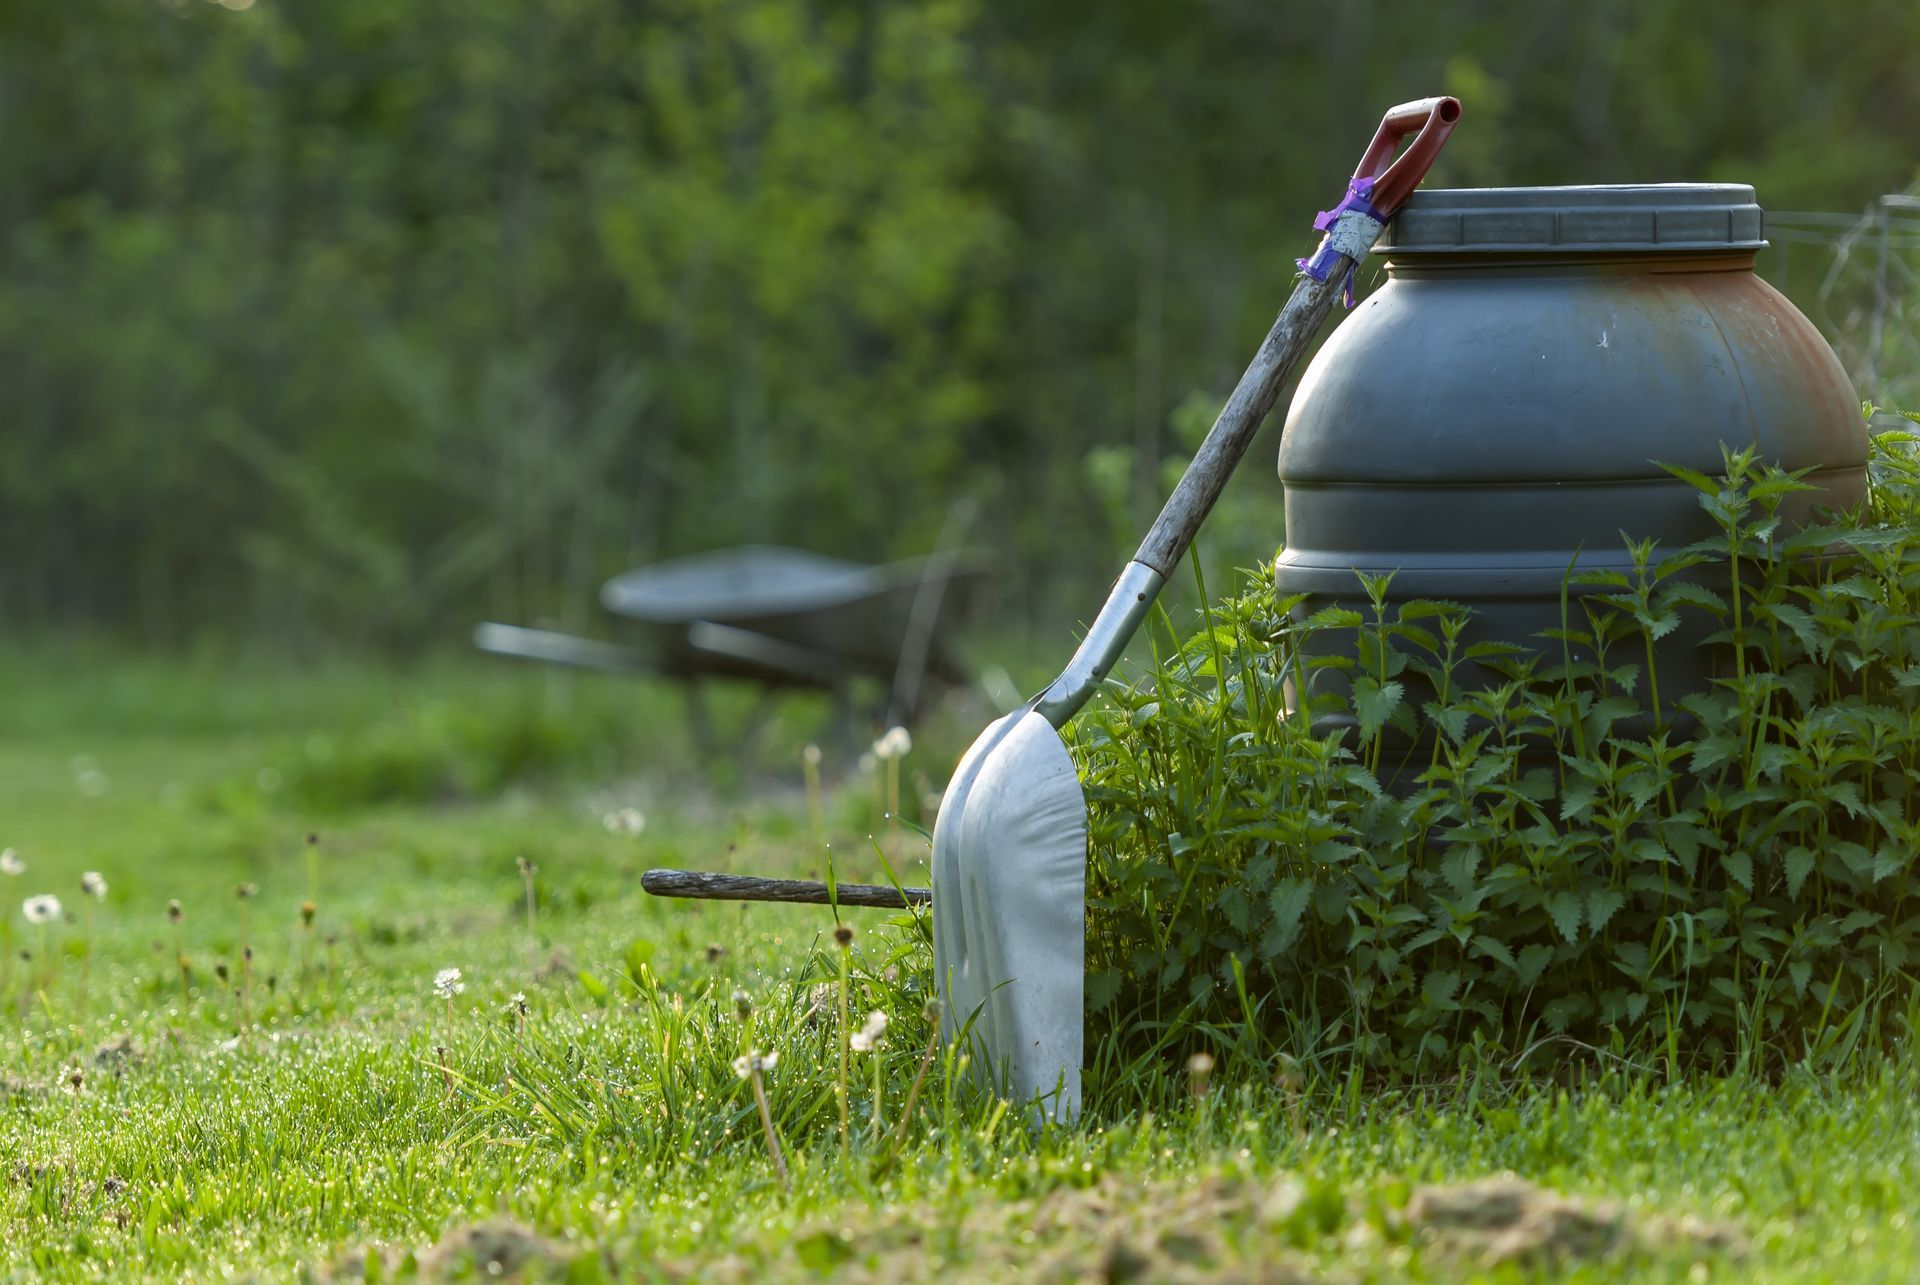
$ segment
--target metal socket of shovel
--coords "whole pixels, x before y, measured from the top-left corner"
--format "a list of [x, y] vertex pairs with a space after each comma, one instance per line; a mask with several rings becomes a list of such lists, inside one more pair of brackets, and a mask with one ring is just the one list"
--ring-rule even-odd
[[[936, 982], [943, 992], [943, 1021], [948, 1038], [968, 1038], [975, 1062], [997, 1091], [1017, 1101], [1035, 1101], [1052, 1118], [1071, 1121], [1080, 1111], [1084, 1013], [1087, 811], [1074, 764], [1058, 732], [1108, 677], [1241, 459], [1356, 264], [1364, 258], [1395, 211], [1420, 182], [1461, 113], [1457, 99], [1439, 96], [1395, 107], [1385, 115], [1340, 205], [1316, 222], [1327, 233], [1277, 320], [1134, 557], [1124, 569], [1065, 670], [1044, 692], [986, 729], [961, 760], [942, 801], [934, 832], [933, 903]], [[1415, 139], [1395, 161], [1394, 150], [1409, 134]]]

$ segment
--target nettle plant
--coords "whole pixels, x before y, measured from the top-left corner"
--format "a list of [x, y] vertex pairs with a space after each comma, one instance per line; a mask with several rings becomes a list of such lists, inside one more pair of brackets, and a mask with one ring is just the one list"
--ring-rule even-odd
[[[1130, 686], [1115, 683], [1073, 737], [1090, 807], [1088, 998], [1095, 1076], [1123, 1076], [1172, 1052], [1212, 1045], [1231, 1054], [1298, 1057], [1332, 1073], [1419, 1076], [1489, 1059], [1540, 1068], [1581, 1048], [1682, 1072], [1834, 1061], [1912, 1033], [1920, 905], [1908, 896], [1920, 832], [1920, 471], [1910, 433], [1876, 437], [1865, 509], [1801, 530], [1781, 520], [1781, 502], [1808, 484], [1732, 452], [1719, 479], [1675, 467], [1718, 527], [1718, 537], [1672, 554], [1630, 539], [1632, 573], [1570, 574], [1559, 628], [1530, 641], [1468, 643], [1469, 609], [1444, 602], [1392, 602], [1389, 576], [1359, 577], [1361, 611], [1279, 598], [1262, 571]], [[1719, 676], [1677, 700], [1660, 686], [1659, 659], [1694, 635]]]

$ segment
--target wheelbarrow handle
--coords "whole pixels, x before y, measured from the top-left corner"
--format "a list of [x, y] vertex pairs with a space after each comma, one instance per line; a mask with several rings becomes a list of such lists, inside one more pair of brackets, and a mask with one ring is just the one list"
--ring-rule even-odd
[[933, 894], [929, 888], [841, 883], [831, 889], [825, 882], [759, 877], [673, 869], [651, 869], [642, 875], [642, 888], [653, 896], [678, 898], [841, 905], [899, 909], [930, 903]]
[[[1323, 279], [1304, 274], [1130, 563], [1120, 575], [1067, 669], [1029, 705], [1057, 729], [1078, 711], [1109, 673], [1213, 507], [1342, 289], [1348, 263], [1364, 256], [1388, 219], [1422, 179], [1460, 116], [1460, 102], [1450, 97], [1436, 97], [1403, 104], [1387, 112], [1366, 151], [1355, 177], [1376, 179], [1369, 202], [1379, 216], [1342, 222], [1336, 246], [1343, 255]], [[1418, 129], [1418, 135], [1398, 161], [1387, 164], [1397, 143]]]

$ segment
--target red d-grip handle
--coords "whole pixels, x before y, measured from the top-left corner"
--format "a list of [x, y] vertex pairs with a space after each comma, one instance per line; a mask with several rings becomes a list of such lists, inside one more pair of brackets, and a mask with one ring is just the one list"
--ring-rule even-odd
[[[1452, 96], [1440, 96], [1404, 103], [1389, 110], [1383, 117], [1379, 127], [1354, 174], [1355, 179], [1373, 179], [1373, 187], [1369, 200], [1382, 219], [1389, 218], [1419, 185], [1460, 117], [1462, 104]], [[1393, 155], [1400, 142], [1417, 130], [1417, 135], [1396, 160]]]

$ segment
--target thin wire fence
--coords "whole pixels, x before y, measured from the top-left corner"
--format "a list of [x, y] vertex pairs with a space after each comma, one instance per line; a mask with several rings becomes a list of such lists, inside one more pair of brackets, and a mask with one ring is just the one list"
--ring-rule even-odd
[[1766, 232], [1772, 247], [1762, 265], [1777, 287], [1797, 301], [1830, 341], [1862, 397], [1882, 405], [1910, 409], [1920, 408], [1920, 183], [1905, 192], [1878, 195], [1858, 214], [1798, 211], [1768, 211]]

